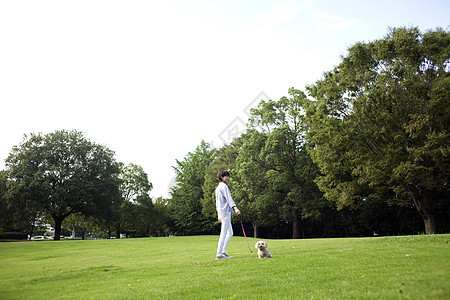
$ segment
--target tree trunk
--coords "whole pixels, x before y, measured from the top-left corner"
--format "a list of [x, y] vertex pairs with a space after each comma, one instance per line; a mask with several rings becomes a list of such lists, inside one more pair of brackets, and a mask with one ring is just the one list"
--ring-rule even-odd
[[293, 230], [293, 234], [292, 238], [295, 239], [300, 239], [300, 221], [298, 211], [298, 209], [294, 207], [292, 209], [293, 224], [292, 226]]
[[299, 221], [302, 237], [304, 240], [305, 238], [305, 234], [303, 224], [301, 220], [302, 220], [299, 216]]
[[54, 240], [60, 240], [61, 230], [63, 218], [59, 216], [53, 216], [54, 222], [55, 220], [55, 225]]
[[426, 217], [423, 217], [424, 221], [425, 229], [426, 234], [436, 234], [436, 228], [435, 219], [433, 214], [430, 215]]
[[30, 240], [33, 235], [35, 230], [35, 228], [34, 221], [32, 226], [30, 226], [29, 230], [29, 234], [28, 234], [30, 238]]
[[253, 236], [254, 238], [258, 238], [258, 225], [254, 222], [252, 222], [253, 230]]
[[418, 194], [414, 199], [414, 203], [416, 207], [424, 222], [425, 230], [425, 234], [436, 234], [436, 224], [434, 215], [433, 210], [433, 200], [428, 191], [421, 189]]

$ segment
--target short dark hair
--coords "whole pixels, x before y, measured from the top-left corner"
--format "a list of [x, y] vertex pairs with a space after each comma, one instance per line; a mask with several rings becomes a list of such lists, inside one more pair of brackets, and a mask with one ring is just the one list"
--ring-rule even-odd
[[230, 174], [227, 170], [222, 170], [218, 173], [217, 177], [219, 182], [222, 182], [222, 178], [228, 176], [229, 178]]

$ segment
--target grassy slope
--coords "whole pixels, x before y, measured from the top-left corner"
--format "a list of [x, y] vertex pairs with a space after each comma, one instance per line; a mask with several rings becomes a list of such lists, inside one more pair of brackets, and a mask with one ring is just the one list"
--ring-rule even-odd
[[[227, 250], [235, 258], [223, 260], [214, 260], [218, 236], [206, 236], [136, 239], [76, 241], [45, 241], [0, 243], [0, 299], [30, 299], [73, 298], [77, 299], [134, 298], [151, 298], [260, 299], [288, 298], [301, 299], [450, 299], [450, 254], [448, 242], [450, 235], [426, 236], [296, 240], [267, 240], [273, 259], [259, 260], [255, 253], [251, 254], [243, 237], [233, 237]], [[250, 246], [255, 245], [256, 239], [249, 239]]]

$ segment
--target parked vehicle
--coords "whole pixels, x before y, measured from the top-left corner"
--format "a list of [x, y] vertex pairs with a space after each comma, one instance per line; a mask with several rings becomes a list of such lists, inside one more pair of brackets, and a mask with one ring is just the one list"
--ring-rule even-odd
[[48, 237], [44, 236], [33, 236], [32, 235], [31, 240], [43, 240], [48, 239]]

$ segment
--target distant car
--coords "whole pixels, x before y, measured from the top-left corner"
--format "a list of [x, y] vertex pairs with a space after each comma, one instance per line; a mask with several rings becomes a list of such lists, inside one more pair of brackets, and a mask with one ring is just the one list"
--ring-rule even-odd
[[30, 240], [42, 240], [49, 239], [47, 237], [43, 236], [34, 236], [30, 238], [32, 239]]

